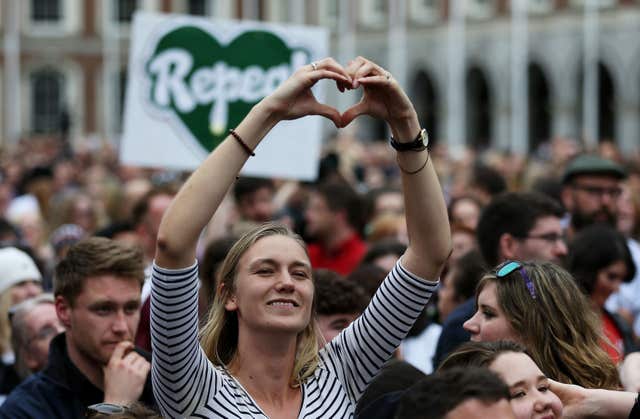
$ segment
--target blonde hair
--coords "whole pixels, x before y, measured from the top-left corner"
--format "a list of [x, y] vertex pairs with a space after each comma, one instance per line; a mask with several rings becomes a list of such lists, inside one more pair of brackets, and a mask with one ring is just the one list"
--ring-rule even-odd
[[589, 301], [576, 284], [570, 273], [551, 262], [527, 262], [522, 264], [535, 287], [536, 299], [533, 299], [519, 271], [515, 271], [502, 278], [498, 278], [492, 273], [485, 275], [478, 284], [476, 295], [476, 301], [483, 288], [490, 282], [495, 282], [498, 303], [505, 314], [511, 326], [521, 339], [531, 357], [547, 376], [561, 382], [575, 384], [588, 388], [620, 389], [620, 384], [616, 367], [602, 347], [602, 342], [606, 342], [599, 320]]
[[[265, 223], [243, 235], [233, 246], [222, 263], [217, 277], [218, 289], [208, 315], [208, 320], [200, 332], [200, 341], [205, 353], [214, 365], [224, 366], [230, 363], [235, 357], [238, 343], [238, 327], [237, 312], [225, 310], [225, 304], [235, 291], [235, 283], [240, 259], [252, 245], [263, 238], [275, 235], [280, 235], [294, 239], [306, 251], [306, 245], [300, 237], [285, 226], [275, 223]], [[310, 320], [307, 326], [299, 333], [294, 367], [290, 381], [292, 386], [297, 386], [313, 374], [319, 363], [317, 338], [319, 334], [315, 321]], [[315, 300], [311, 312], [315, 312]]]

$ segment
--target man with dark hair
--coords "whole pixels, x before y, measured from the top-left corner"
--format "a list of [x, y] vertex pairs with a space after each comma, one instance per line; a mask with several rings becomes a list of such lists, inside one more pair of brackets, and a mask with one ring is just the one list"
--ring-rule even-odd
[[[476, 231], [477, 241], [481, 253], [489, 269], [506, 260], [536, 260], [560, 263], [567, 252], [561, 221], [563, 210], [559, 203], [544, 195], [534, 192], [508, 192], [495, 197], [482, 211]], [[462, 328], [463, 323], [473, 316], [475, 309], [475, 300], [473, 296], [455, 309], [444, 323], [434, 358], [434, 367], [438, 366], [443, 359], [460, 344], [469, 340], [469, 333]]]
[[308, 247], [311, 263], [314, 268], [325, 268], [346, 275], [358, 266], [366, 251], [366, 246], [360, 235], [363, 225], [363, 209], [361, 199], [351, 187], [345, 184], [333, 183], [319, 186], [311, 192], [308, 205], [305, 213], [306, 227], [306, 235], [313, 241]]
[[275, 192], [275, 187], [272, 180], [264, 178], [240, 177], [236, 182], [234, 186], [233, 191], [236, 207], [240, 216], [241, 220], [246, 222], [261, 223], [271, 221], [274, 215], [274, 205], [273, 200]]
[[421, 380], [404, 393], [400, 400], [394, 419], [437, 419], [516, 418], [509, 403], [510, 396], [508, 386], [497, 376], [486, 368], [455, 368], [428, 376]]
[[344, 280], [336, 273], [332, 271], [323, 269], [314, 270], [316, 307], [316, 318], [318, 325], [326, 343], [328, 343], [359, 316], [369, 303], [369, 299], [362, 288], [356, 282]]
[[533, 192], [523, 192], [521, 193], [507, 193], [497, 196], [483, 209], [476, 231], [477, 239], [482, 255], [489, 266], [493, 267], [505, 260], [513, 259], [522, 260], [539, 260], [550, 261], [559, 264], [568, 251], [563, 236], [561, 221], [563, 210], [559, 204], [550, 198], [541, 194]]
[[143, 254], [139, 248], [127, 246], [112, 240], [94, 237], [80, 242], [70, 248], [66, 256], [56, 267], [54, 292], [56, 313], [66, 332], [55, 337], [51, 342], [47, 367], [42, 371], [30, 377], [12, 392], [0, 409], [0, 418], [84, 417], [87, 406], [101, 402], [125, 404], [138, 400], [150, 405], [154, 404], [149, 374], [150, 366], [150, 356], [135, 349], [132, 343], [139, 320], [140, 295], [144, 277]]

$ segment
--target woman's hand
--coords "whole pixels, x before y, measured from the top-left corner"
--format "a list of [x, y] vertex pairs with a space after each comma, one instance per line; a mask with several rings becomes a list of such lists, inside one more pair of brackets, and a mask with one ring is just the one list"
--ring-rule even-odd
[[631, 411], [637, 395], [636, 393], [631, 392], [597, 389], [588, 389], [575, 385], [561, 383], [550, 379], [550, 390], [560, 398], [564, 405], [563, 412], [563, 418], [568, 419], [596, 418], [617, 419], [626, 419]]
[[[364, 91], [360, 102], [345, 111], [342, 116], [342, 123], [346, 126], [354, 119], [361, 115], [367, 115], [384, 120], [389, 124], [396, 137], [404, 139], [413, 139], [418, 132], [415, 127], [417, 120], [416, 112], [410, 100], [391, 74], [375, 63], [362, 57], [358, 57], [347, 64], [346, 71], [353, 81], [352, 88], [362, 86]], [[410, 134], [403, 134], [407, 127]]]
[[277, 121], [284, 120], [293, 120], [308, 115], [320, 115], [332, 120], [338, 129], [343, 126], [341, 114], [333, 107], [317, 102], [311, 89], [319, 80], [330, 79], [335, 81], [341, 91], [352, 85], [352, 81], [346, 70], [332, 58], [324, 59], [302, 67], [283, 83], [270, 95], [263, 100], [263, 104]]

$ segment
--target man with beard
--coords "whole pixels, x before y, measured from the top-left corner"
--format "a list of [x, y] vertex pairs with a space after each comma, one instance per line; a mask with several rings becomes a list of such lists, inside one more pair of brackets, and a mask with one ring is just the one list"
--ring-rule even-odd
[[84, 418], [87, 407], [102, 402], [123, 405], [139, 400], [148, 405], [155, 405], [149, 376], [150, 366], [150, 355], [136, 349], [132, 343], [139, 321], [141, 290], [144, 279], [143, 255], [141, 249], [104, 238], [93, 237], [79, 242], [70, 248], [66, 256], [56, 267], [54, 292], [56, 313], [65, 330], [50, 342], [48, 364], [45, 369], [31, 376], [13, 391], [0, 408], [0, 418]]
[[569, 238], [585, 227], [597, 223], [605, 223], [615, 228], [617, 216], [617, 200], [621, 193], [620, 181], [626, 178], [626, 173], [623, 167], [612, 161], [593, 155], [583, 154], [573, 159], [568, 165], [562, 179], [563, 188], [561, 196], [562, 202], [571, 217], [567, 232]]

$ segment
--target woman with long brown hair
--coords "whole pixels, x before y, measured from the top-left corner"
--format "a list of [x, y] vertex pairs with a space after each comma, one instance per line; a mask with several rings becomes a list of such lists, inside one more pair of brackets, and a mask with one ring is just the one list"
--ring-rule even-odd
[[601, 346], [603, 337], [598, 317], [570, 274], [565, 270], [550, 262], [525, 262], [509, 261], [500, 265], [492, 272], [484, 276], [478, 284], [476, 295], [477, 313], [463, 325], [471, 335], [471, 341], [511, 340], [524, 345], [531, 357], [547, 376], [558, 381], [590, 388], [616, 389], [620, 386], [617, 369]]
[[[435, 289], [437, 278], [451, 248], [446, 209], [441, 191], [414, 108], [404, 92], [390, 74], [373, 62], [358, 56], [345, 69], [331, 58], [302, 67], [271, 94], [257, 104], [226, 140], [214, 150], [184, 185], [164, 217], [159, 231], [156, 257], [152, 279], [152, 328], [154, 392], [164, 415], [169, 417], [304, 418], [352, 417], [357, 402], [371, 379], [399, 345]], [[221, 265], [218, 290], [199, 342], [197, 336], [197, 265], [194, 261], [199, 234], [216, 210], [243, 165], [269, 130], [279, 122], [309, 115], [324, 115], [341, 128], [363, 113], [384, 120], [390, 125], [402, 177], [410, 246], [391, 272], [363, 314], [320, 351], [317, 346], [317, 332], [313, 318], [314, 286], [309, 259], [304, 242], [285, 227], [269, 224], [254, 229], [239, 239]], [[363, 87], [363, 99], [341, 115], [334, 109], [316, 102], [310, 88], [322, 78], [336, 81], [340, 90]]]

